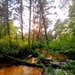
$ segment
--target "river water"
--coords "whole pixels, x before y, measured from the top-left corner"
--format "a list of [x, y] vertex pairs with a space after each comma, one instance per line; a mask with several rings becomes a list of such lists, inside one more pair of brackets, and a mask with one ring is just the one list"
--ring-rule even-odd
[[[41, 68], [36, 67], [32, 67], [24, 65], [13, 65], [9, 66], [9, 62], [8, 64], [0, 64], [0, 75], [42, 75], [43, 69]], [[61, 55], [62, 56], [58, 55], [60, 56], [55, 56], [49, 55], [48, 57], [53, 59], [54, 58], [58, 59], [57, 58], [64, 60], [67, 59], [66, 57]], [[26, 59], [28, 62], [37, 63], [37, 60], [34, 58], [30, 58]]]
[[[32, 67], [24, 65], [11, 65], [11, 67], [9, 63], [3, 63], [1, 64], [0, 65], [0, 75], [41, 75], [41, 74], [43, 70], [42, 68], [34, 67]], [[32, 63], [37, 63], [36, 59], [32, 57], [33, 58], [29, 58], [25, 60]]]
[[23, 65], [17, 65], [19, 66], [13, 65], [9, 67], [6, 67], [0, 68], [0, 75], [41, 75], [41, 74], [43, 70], [40, 68], [35, 67], [31, 67]]

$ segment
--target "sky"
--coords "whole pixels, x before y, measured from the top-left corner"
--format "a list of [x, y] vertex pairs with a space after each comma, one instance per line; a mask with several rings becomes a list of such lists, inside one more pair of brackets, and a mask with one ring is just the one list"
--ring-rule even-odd
[[64, 8], [60, 9], [60, 7], [59, 7], [61, 3], [60, 4], [60, 0], [55, 0], [55, 3], [51, 4], [57, 7], [55, 8], [57, 9], [50, 9], [50, 12], [56, 12], [58, 14], [54, 15], [49, 15], [49, 18], [53, 21], [51, 27], [49, 28], [53, 29], [54, 27], [55, 22], [59, 19], [61, 19], [63, 21], [66, 19], [70, 18], [68, 17], [69, 13], [68, 10], [69, 12], [69, 7], [72, 3], [71, 0], [70, 0], [70, 4], [69, 2], [67, 6], [67, 3]]
[[[55, 28], [54, 27], [55, 22], [59, 19], [63, 20], [62, 21], [66, 19], [68, 19], [69, 12], [68, 14], [69, 9], [69, 5], [73, 4], [71, 2], [70, 0], [70, 4], [69, 2], [67, 6], [67, 3], [64, 8], [60, 9], [60, 4], [61, 6], [60, 0], [54, 0], [56, 1], [52, 4], [49, 4], [50, 7], [51, 5], [56, 7], [57, 8], [52, 8], [48, 11], [54, 14], [50, 15], [48, 15], [48, 17], [52, 22], [52, 23], [49, 28], [48, 30]], [[23, 10], [25, 10], [23, 14], [24, 24], [24, 32], [27, 32], [28, 30], [28, 19], [29, 21], [28, 16], [29, 14], [26, 8]], [[20, 26], [17, 20], [14, 21], [15, 26]], [[23, 5], [26, 5], [25, 1], [24, 3], [23, 1]], [[54, 15], [55, 11], [57, 14]], [[62, 3], [63, 3], [63, 2], [62, 1]]]

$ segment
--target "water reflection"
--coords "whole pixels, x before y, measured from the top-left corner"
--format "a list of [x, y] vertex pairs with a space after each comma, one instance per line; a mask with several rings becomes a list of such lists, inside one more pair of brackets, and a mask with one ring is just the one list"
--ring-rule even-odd
[[65, 61], [68, 59], [68, 56], [61, 54], [53, 54], [47, 53], [46, 57], [50, 59], [58, 60]]
[[[0, 75], [41, 75], [41, 74], [43, 70], [43, 69], [35, 67], [25, 66], [26, 65], [21, 65], [15, 66], [17, 65], [13, 65], [9, 67], [8, 68], [9, 65], [5, 63], [6, 64], [0, 64]], [[33, 63], [37, 63], [37, 62], [36, 58], [32, 57], [31, 58], [27, 58], [26, 61]]]
[[34, 67], [30, 67], [22, 65], [17, 66], [13, 65], [9, 67], [7, 67], [1, 68], [0, 71], [0, 75], [41, 75], [42, 71], [42, 69], [40, 68]]
[[[41, 75], [42, 71], [43, 71], [43, 69], [35, 67], [31, 67], [23, 65], [17, 65], [19, 66], [13, 65], [9, 67], [8, 66], [7, 68], [8, 64], [0, 64], [0, 75]], [[67, 59], [67, 56], [61, 55], [53, 55], [48, 53], [47, 56], [47, 58], [54, 59], [56, 59], [63, 60], [63, 61]], [[27, 58], [26, 61], [33, 63], [37, 63], [39, 61], [35, 58], [33, 57], [31, 58]]]

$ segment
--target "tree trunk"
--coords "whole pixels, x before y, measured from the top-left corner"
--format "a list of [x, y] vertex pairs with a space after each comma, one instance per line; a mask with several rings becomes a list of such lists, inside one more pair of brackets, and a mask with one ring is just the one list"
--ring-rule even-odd
[[16, 61], [17, 62], [23, 63], [23, 64], [28, 66], [37, 67], [44, 68], [44, 65], [39, 64], [30, 62], [28, 62], [24, 59], [25, 60], [18, 59], [20, 58], [15, 58], [6, 54], [2, 54], [5, 56]]
[[44, 17], [42, 12], [42, 17], [44, 28], [45, 32], [45, 36], [47, 44], [48, 46], [48, 39], [47, 34], [47, 30]]
[[30, 38], [31, 26], [31, 0], [28, 1], [30, 1], [30, 5], [29, 10], [30, 11], [29, 14], [29, 32], [28, 41], [28, 45], [30, 49]]
[[11, 42], [10, 31], [9, 20], [9, 16], [8, 11], [9, 13], [8, 8], [8, 0], [6, 2], [6, 18], [7, 28], [7, 32], [9, 39], [9, 45], [11, 48]]
[[20, 8], [21, 14], [21, 36], [22, 40], [24, 40], [23, 33], [23, 16], [22, 18], [23, 12], [23, 4], [22, 0], [21, 0], [21, 4]]
[[47, 44], [48, 46], [48, 42], [47, 31], [46, 24], [45, 23], [44, 12], [43, 6], [40, 0], [39, 0], [40, 8], [40, 12], [42, 20], [44, 27], [45, 32], [45, 36]]

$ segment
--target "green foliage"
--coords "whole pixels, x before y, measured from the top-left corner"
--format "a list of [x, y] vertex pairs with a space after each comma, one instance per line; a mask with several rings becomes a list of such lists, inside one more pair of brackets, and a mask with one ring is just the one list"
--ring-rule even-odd
[[46, 67], [45, 66], [45, 70], [43, 74], [44, 75], [56, 75], [53, 68], [49, 65]]
[[68, 60], [66, 64], [62, 66], [62, 70], [63, 68], [68, 74], [69, 75], [74, 75], [75, 73], [75, 61], [71, 60], [69, 60], [69, 62]]
[[60, 71], [55, 75], [65, 75], [65, 72], [64, 74], [62, 70]]
[[12, 21], [9, 21], [10, 29], [10, 34], [12, 38], [15, 38], [15, 35], [17, 30]]
[[69, 13], [70, 19], [73, 20], [75, 19], [75, 10], [74, 12], [75, 8], [75, 1], [74, 1], [72, 6], [70, 6]]
[[0, 54], [0, 58], [3, 58], [3, 56], [4, 55]]
[[63, 53], [69, 56], [69, 58], [74, 59], [75, 60], [74, 56], [75, 58], [75, 37], [74, 32], [75, 34], [74, 30], [75, 32], [73, 25], [74, 27], [74, 23], [72, 22], [71, 21], [68, 25], [69, 29], [69, 31], [65, 33], [63, 33], [60, 35], [59, 36], [56, 40], [53, 40], [50, 44], [50, 46], [53, 52], [56, 52]]
[[14, 54], [18, 52], [16, 49], [18, 48], [18, 45], [16, 41], [15, 40], [11, 40], [11, 47], [10, 45], [8, 37], [3, 37], [5, 38], [0, 39], [0, 49], [1, 51], [7, 53], [7, 54], [11, 53], [9, 54]]
[[[17, 43], [16, 39], [11, 38], [11, 40], [9, 40], [8, 36], [4, 36], [6, 37], [0, 39], [0, 49], [1, 53], [0, 53], [2, 56], [2, 52], [7, 53], [5, 54], [9, 54], [13, 56], [14, 56], [18, 55], [20, 50], [26, 50], [24, 49], [28, 50], [26, 49], [27, 43], [28, 42], [24, 43], [20, 38]], [[11, 43], [10, 44], [10, 42], [11, 42]]]
[[75, 49], [69, 49], [64, 52], [63, 53], [69, 57], [69, 59], [75, 60]]
[[[3, 22], [1, 26], [0, 24], [0, 38], [2, 38], [6, 36], [7, 34], [7, 30], [8, 32], [6, 22], [4, 22], [4, 24]], [[9, 21], [10, 29], [10, 34], [13, 39], [15, 36], [15, 34], [17, 30], [13, 24], [13, 22], [11, 21]]]
[[9, 41], [8, 37], [3, 37], [5, 38], [0, 39], [0, 50], [8, 49], [9, 51]]
[[43, 43], [42, 45], [40, 41], [36, 41], [32, 46], [32, 50], [33, 49], [39, 48], [43, 46]]

